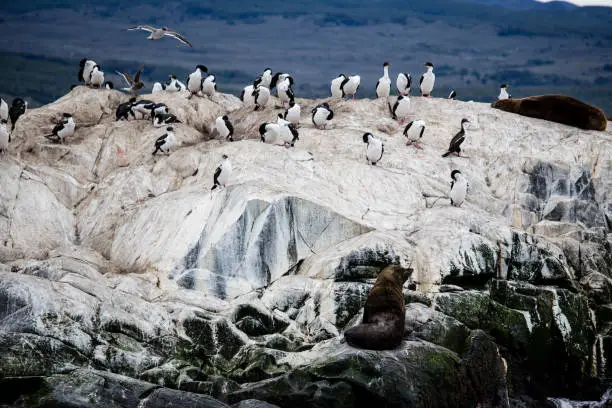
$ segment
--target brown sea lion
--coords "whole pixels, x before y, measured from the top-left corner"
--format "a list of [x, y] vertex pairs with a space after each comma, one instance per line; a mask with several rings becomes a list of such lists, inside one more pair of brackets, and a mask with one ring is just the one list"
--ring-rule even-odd
[[345, 331], [344, 336], [349, 345], [360, 348], [377, 350], [395, 349], [401, 342], [404, 335], [405, 313], [405, 305], [402, 287], [405, 281], [411, 276], [413, 269], [405, 268], [398, 265], [390, 265], [381, 272], [368, 295], [364, 309], [363, 320], [361, 324]]
[[497, 101], [491, 105], [493, 108], [530, 117], [542, 119], [580, 128], [587, 130], [597, 130], [602, 131], [606, 129], [607, 123], [606, 116], [602, 110], [571, 97], [563, 95], [543, 95], [541, 96], [535, 96], [519, 99], [506, 99]]

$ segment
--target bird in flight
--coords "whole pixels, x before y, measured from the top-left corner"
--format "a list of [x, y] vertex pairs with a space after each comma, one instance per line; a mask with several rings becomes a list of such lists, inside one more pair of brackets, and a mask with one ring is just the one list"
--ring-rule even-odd
[[122, 89], [132, 93], [136, 93], [139, 90], [144, 87], [144, 83], [140, 81], [140, 76], [144, 69], [144, 65], [142, 65], [135, 75], [134, 78], [129, 74], [118, 71], [115, 72], [122, 77], [126, 81], [130, 88], [124, 88]]
[[147, 25], [140, 25], [133, 27], [125, 29], [129, 31], [134, 30], [142, 30], [147, 31], [151, 33], [146, 39], [153, 40], [157, 40], [162, 38], [165, 36], [169, 36], [175, 38], [181, 42], [191, 47], [193, 46], [181, 35], [173, 31], [169, 31], [167, 27], [157, 28]]

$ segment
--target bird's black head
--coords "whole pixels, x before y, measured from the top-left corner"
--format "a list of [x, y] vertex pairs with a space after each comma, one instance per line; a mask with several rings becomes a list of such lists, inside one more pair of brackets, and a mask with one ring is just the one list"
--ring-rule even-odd
[[164, 31], [168, 31], [168, 29], [169, 28], [165, 27], [160, 28]]
[[282, 113], [278, 113], [277, 117], [281, 119], [283, 118], [283, 114]]
[[64, 113], [61, 115], [65, 118], [69, 118], [73, 116], [69, 113]]
[[135, 103], [137, 99], [136, 97], [132, 97], [131, 99], [130, 97], [129, 103]]
[[400, 95], [399, 94], [397, 101], [403, 100], [404, 98], [404, 96]]
[[223, 115], [225, 116], [222, 116], [222, 119], [225, 121], [229, 120], [228, 116], [227, 115]]
[[502, 84], [500, 88], [506, 89], [508, 86], [507, 84]]
[[170, 74], [169, 77], [171, 79], [177, 79], [177, 76], [176, 78], [175, 74]]
[[390, 64], [389, 62], [384, 62], [383, 67], [387, 67], [391, 65]]
[[370, 133], [364, 133], [363, 137], [363, 141], [364, 143], [368, 143], [369, 141], [370, 136], [372, 136], [372, 134]]
[[80, 67], [84, 67], [85, 64], [87, 60], [88, 59], [84, 58], [80, 61], [80, 64], [79, 62]]
[[270, 75], [272, 72], [273, 71], [269, 68], [265, 68], [263, 72], [265, 74], [267, 71]]
[[222, 157], [224, 160], [229, 158], [229, 156], [225, 154], [223, 154]]
[[108, 89], [114, 89], [114, 85], [112, 81], [106, 81], [104, 84], [104, 86]]
[[321, 106], [329, 110], [329, 104], [326, 102], [325, 102], [321, 104]]
[[344, 74], [339, 74], [338, 77], [346, 78], [346, 75]]
[[426, 61], [425, 66], [430, 67], [432, 67], [433, 69], [434, 65], [430, 62], [427, 62]]
[[461, 122], [462, 125], [466, 123], [470, 123], [470, 121], [468, 119], [464, 118], [463, 118]]
[[289, 101], [289, 106], [291, 107], [295, 106], [295, 102], [294, 98], [291, 98], [290, 103]]
[[451, 178], [456, 181], [456, 176], [462, 173], [458, 170], [453, 170], [451, 173]]
[[21, 98], [14, 98], [12, 102], [12, 106], [17, 107], [25, 105], [25, 101]]
[[173, 131], [173, 127], [170, 126], [165, 129], [170, 132], [171, 131]]
[[208, 72], [208, 70], [206, 66], [202, 65], [198, 65], [197, 64], [196, 69], [199, 69], [204, 72]]

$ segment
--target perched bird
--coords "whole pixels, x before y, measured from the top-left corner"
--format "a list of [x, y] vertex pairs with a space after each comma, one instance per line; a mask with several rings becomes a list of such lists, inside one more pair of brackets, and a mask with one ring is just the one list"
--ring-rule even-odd
[[408, 118], [412, 111], [410, 98], [408, 96], [404, 96], [400, 95], [397, 99], [393, 106], [389, 105], [391, 112], [392, 118], [402, 123]]
[[84, 82], [87, 86], [89, 83], [90, 78], [91, 70], [92, 72], [94, 66], [97, 65], [95, 61], [86, 59], [87, 58], [83, 58], [80, 62], [80, 67], [78, 75], [78, 78], [79, 82]]
[[1, 119], [0, 122], [0, 153], [6, 153], [8, 150], [8, 148], [10, 140], [10, 134], [7, 127], [7, 120], [5, 119]]
[[143, 64], [133, 77], [129, 74], [117, 71], [115, 72], [119, 75], [122, 76], [126, 83], [128, 84], [129, 88], [122, 88], [131, 93], [136, 93], [144, 87], [144, 83], [140, 81], [140, 76], [144, 69], [144, 65]]
[[421, 94], [425, 97], [431, 96], [432, 91], [435, 83], [435, 75], [433, 72], [434, 65], [430, 62], [426, 62], [425, 65], [428, 71], [421, 75], [420, 82]]
[[343, 93], [343, 96], [351, 96], [353, 100], [360, 84], [360, 75], [354, 75], [350, 76], [343, 81], [341, 85], [341, 89]]
[[27, 110], [27, 102], [20, 98], [15, 98], [12, 102], [11, 106], [8, 113], [11, 121], [11, 131], [14, 129], [17, 121]]
[[132, 116], [136, 119], [149, 119], [152, 113], [152, 109], [155, 104], [153, 101], [143, 99], [138, 101], [131, 104], [130, 111]]
[[272, 78], [270, 82], [270, 85], [269, 89], [271, 90], [277, 87], [278, 83], [283, 81], [285, 80], [289, 80], [290, 87], [291, 85], [292, 87], [294, 83], [293, 79], [290, 74], [286, 73], [277, 72]]
[[341, 87], [342, 85], [347, 79], [346, 75], [342, 74], [340, 74], [340, 75], [331, 81], [331, 96], [334, 98], [342, 98], [343, 96], [343, 92]]
[[290, 84], [292, 84], [291, 77], [288, 77], [277, 83], [277, 95], [282, 105], [281, 107], [284, 108], [290, 101], [294, 99], [294, 94]]
[[155, 82], [152, 88], [152, 93], [154, 93], [161, 92], [166, 90], [166, 84], [161, 83], [159, 82]]
[[233, 135], [234, 129], [227, 115], [216, 117], [215, 126], [216, 130], [223, 139], [229, 139], [230, 142], [233, 142]]
[[197, 94], [201, 92], [202, 88], [202, 83], [203, 79], [207, 76], [208, 70], [206, 66], [202, 65], [197, 65], [195, 71], [190, 74], [187, 78], [187, 88], [190, 92], [190, 97]]
[[262, 86], [258, 86], [260, 87], [255, 88], [252, 94], [256, 106], [254, 110], [256, 111], [260, 108], [265, 108], [269, 99], [270, 95], [270, 90], [266, 87]]
[[55, 142], [63, 143], [67, 137], [73, 136], [75, 128], [75, 123], [71, 114], [67, 113], [63, 113], [62, 118], [58, 124], [54, 127], [50, 135], [45, 135], [45, 137]]
[[95, 88], [99, 88], [104, 82], [104, 75], [103, 71], [100, 70], [100, 66], [99, 65], [95, 65], [92, 70], [90, 74], [90, 80], [89, 78], [90, 85], [91, 85]]
[[290, 122], [284, 119], [283, 114], [279, 112], [277, 122], [279, 126], [279, 135], [280, 139], [286, 147], [293, 147], [298, 139], [299, 141], [299, 134], [294, 125]]
[[223, 160], [220, 165], [216, 168], [213, 179], [213, 185], [211, 191], [216, 189], [218, 186], [225, 187], [231, 175], [232, 171], [232, 165], [230, 161], [228, 156], [224, 154], [222, 157]]
[[452, 139], [449, 146], [448, 151], [441, 157], [446, 157], [452, 153], [454, 153], [458, 156], [461, 157], [460, 153], [461, 151], [460, 145], [464, 142], [466, 133], [465, 126], [469, 123], [469, 120], [464, 118], [461, 122], [461, 129]]
[[296, 104], [294, 100], [292, 99], [289, 103], [289, 108], [285, 111], [284, 115], [284, 119], [288, 121], [296, 127], [296, 128], [299, 127], [299, 123], [301, 114], [301, 108], [299, 104]]
[[506, 84], [502, 84], [500, 88], [500, 92], [498, 96], [498, 100], [508, 99], [512, 97], [511, 96], [507, 91], [508, 85]]
[[247, 85], [242, 91], [240, 96], [240, 100], [246, 105], [244, 106], [251, 106], [255, 104], [254, 93], [255, 86], [253, 85]]
[[334, 116], [334, 114], [330, 107], [328, 103], [323, 103], [316, 106], [312, 111], [312, 121], [315, 126], [320, 129], [325, 128], [328, 123]]
[[383, 70], [384, 72], [382, 77], [378, 81], [376, 87], [376, 94], [378, 98], [384, 97], [388, 97], [390, 95], [391, 85], [391, 81], [389, 76], [388, 71], [390, 65], [387, 61], [383, 65]]
[[418, 144], [418, 143], [422, 137], [425, 130], [425, 122], [422, 120], [415, 120], [408, 123], [403, 132], [404, 136], [406, 136], [408, 140], [406, 144], [409, 145], [414, 145], [417, 149], [422, 149]]
[[162, 38], [165, 36], [169, 36], [175, 38], [184, 44], [188, 45], [189, 47], [193, 47], [183, 36], [173, 31], [167, 30], [169, 29], [165, 27], [159, 28], [155, 28], [151, 26], [147, 25], [139, 25], [139, 26], [131, 27], [126, 30], [142, 30], [147, 31], [151, 33], [147, 38], [149, 40], [157, 40]]
[[104, 82], [103, 86], [105, 87], [103, 88], [110, 89], [114, 89], [114, 83], [111, 81], [106, 81], [107, 82]]
[[176, 139], [173, 132], [173, 127], [170, 126], [166, 128], [167, 133], [159, 137], [155, 142], [155, 149], [152, 154], [155, 155], [159, 151], [167, 153], [165, 154], [170, 154], [170, 149], [174, 147], [177, 143]]
[[116, 121], [123, 120], [121, 119], [128, 120], [129, 120], [129, 116], [130, 116], [134, 117], [132, 112], [131, 109], [132, 105], [136, 102], [136, 97], [132, 97], [128, 102], [123, 103], [119, 104], [119, 105], [116, 110]]
[[448, 99], [454, 100], [456, 97], [456, 91], [453, 89], [451, 89], [451, 92], [449, 94]]
[[4, 99], [0, 98], [0, 120], [4, 120], [8, 121], [9, 117], [9, 110], [7, 102]]
[[181, 82], [180, 82], [174, 74], [170, 74], [169, 79], [166, 84], [166, 89], [164, 89], [168, 92], [180, 92], [186, 89], [186, 86]]
[[265, 143], [271, 144], [275, 144], [279, 140], [280, 136], [280, 124], [271, 122], [267, 122], [261, 124], [259, 128], [260, 140]]
[[210, 74], [206, 76], [202, 83], [202, 93], [205, 95], [210, 97], [215, 94], [217, 87], [216, 89], [215, 75]]
[[451, 184], [450, 197], [451, 205], [458, 207], [461, 206], [465, 199], [469, 185], [465, 178], [459, 170], [453, 170], [451, 173], [451, 177], [452, 179]]
[[171, 124], [176, 123], [183, 123], [173, 114], [163, 113], [159, 113], [152, 117], [153, 125], [155, 127], [162, 127], [162, 126]]
[[366, 157], [367, 161], [373, 165], [376, 165], [378, 161], [380, 161], [383, 155], [384, 151], [384, 145], [382, 141], [370, 133], [364, 133], [363, 138], [363, 142], [367, 144], [366, 151]]
[[408, 96], [410, 93], [411, 83], [412, 79], [410, 74], [404, 73], [399, 73], [397, 78], [396, 81], [396, 87], [399, 95], [404, 96]]
[[253, 87], [263, 86], [269, 88], [270, 88], [271, 83], [272, 79], [272, 72], [270, 68], [266, 68], [261, 75], [258, 76], [255, 80], [253, 84]]

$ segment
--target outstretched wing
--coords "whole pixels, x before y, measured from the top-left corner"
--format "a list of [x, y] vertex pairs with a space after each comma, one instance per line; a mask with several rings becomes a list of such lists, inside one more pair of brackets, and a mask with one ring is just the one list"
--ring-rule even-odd
[[190, 47], [192, 47], [192, 45], [181, 35], [175, 32], [170, 31], [166, 31], [164, 34], [175, 38], [182, 42]]
[[128, 30], [142, 30], [150, 32], [154, 32], [155, 30], [156, 29], [148, 25], [140, 25], [133, 27], [125, 29]]
[[130, 74], [119, 72], [121, 71], [116, 71], [116, 73], [122, 77], [129, 86], [132, 86], [133, 82], [132, 76]]
[[135, 83], [138, 83], [140, 80], [140, 76], [144, 69], [144, 65], [143, 64], [136, 74], [134, 80]]

